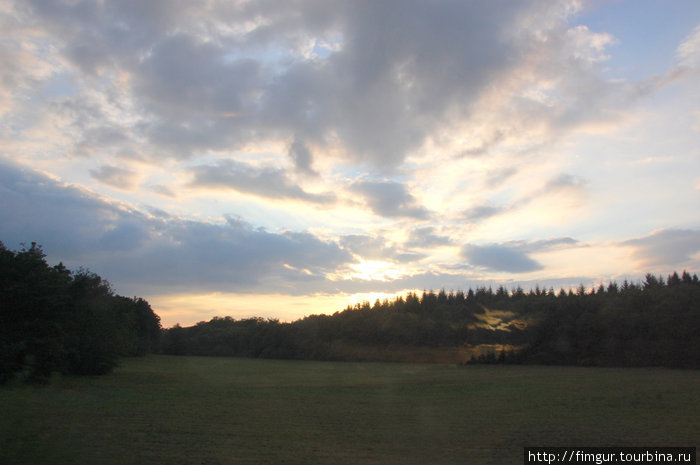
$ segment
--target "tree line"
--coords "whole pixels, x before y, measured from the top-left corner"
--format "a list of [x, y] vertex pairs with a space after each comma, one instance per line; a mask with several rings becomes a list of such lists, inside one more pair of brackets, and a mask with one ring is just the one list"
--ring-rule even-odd
[[519, 340], [520, 328], [489, 329], [479, 324], [479, 315], [486, 313], [481, 301], [489, 300], [478, 290], [479, 298], [469, 297], [461, 292], [425, 292], [421, 295], [414, 293], [392, 300], [376, 301], [373, 306], [367, 301], [331, 315], [312, 315], [290, 323], [282, 323], [274, 319], [255, 318], [236, 320], [230, 317], [220, 317], [185, 328], [178, 326], [164, 330], [161, 348], [164, 353], [173, 354], [239, 356], [331, 360], [354, 360], [358, 358], [358, 348], [417, 347], [439, 348], [460, 346], [466, 343], [488, 344], [493, 343], [507, 343], [511, 340]]
[[116, 295], [106, 280], [84, 268], [73, 272], [60, 263], [52, 267], [47, 264], [42, 248], [34, 243], [28, 248], [24, 247], [19, 251], [10, 251], [0, 241], [0, 384], [18, 376], [28, 381], [46, 382], [53, 372], [67, 374], [105, 374], [115, 367], [122, 356], [138, 356], [156, 351], [161, 330], [160, 319], [143, 298]]
[[489, 346], [504, 348], [473, 358], [472, 363], [524, 363], [576, 365], [700, 367], [700, 283], [696, 274], [674, 272], [665, 278], [648, 274], [642, 283], [611, 283], [591, 289], [559, 290], [538, 288], [531, 290], [482, 287], [464, 292], [429, 291], [354, 305], [331, 315], [312, 315], [286, 324], [273, 319], [217, 317], [190, 327], [161, 328], [160, 320], [145, 299], [118, 296], [102, 277], [83, 269], [70, 271], [61, 263], [50, 267], [40, 246], [34, 244], [15, 253], [0, 243], [0, 384], [18, 376], [31, 381], [43, 381], [54, 372], [69, 374], [99, 374], [109, 372], [122, 356], [136, 356], [154, 352], [179, 355], [236, 356], [293, 359], [340, 360], [389, 359], [388, 353]]
[[666, 279], [650, 274], [639, 284], [625, 282], [619, 287], [615, 282], [587, 292], [581, 287], [575, 292], [562, 293], [555, 299], [549, 295], [536, 297], [531, 304], [537, 304], [538, 317], [530, 332], [529, 343], [523, 351], [502, 357], [508, 362], [552, 364], [611, 366], [661, 366], [685, 368], [700, 368], [700, 283], [696, 274], [691, 275], [685, 271], [680, 275], [674, 271]]
[[488, 353], [473, 359], [474, 363], [527, 363], [575, 365], [700, 367], [700, 284], [697, 276], [684, 272], [670, 274], [667, 279], [649, 274], [643, 283], [612, 283], [589, 290], [543, 290], [538, 287], [527, 292], [519, 287], [510, 291], [501, 286], [495, 290], [483, 287], [466, 292], [429, 291], [374, 303], [364, 302], [331, 315], [314, 315], [289, 323], [259, 318], [236, 320], [230, 317], [220, 317], [185, 328], [178, 325], [163, 331], [161, 350], [166, 354], [235, 356], [332, 360], [358, 360], [358, 347], [391, 348], [448, 348], [485, 345], [520, 348], [515, 350]]

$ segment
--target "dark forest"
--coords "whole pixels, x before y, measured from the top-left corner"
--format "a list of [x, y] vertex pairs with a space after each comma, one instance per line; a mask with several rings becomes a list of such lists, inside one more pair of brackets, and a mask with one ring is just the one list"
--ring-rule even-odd
[[54, 371], [65, 374], [105, 374], [116, 366], [120, 357], [145, 355], [156, 350], [161, 329], [159, 318], [144, 299], [123, 297], [114, 293], [108, 282], [95, 274], [83, 269], [71, 271], [61, 263], [55, 266], [48, 266], [43, 250], [34, 243], [17, 252], [10, 251], [0, 241], [0, 384], [18, 376], [30, 382], [46, 382]]
[[[600, 366], [639, 366], [700, 367], [700, 286], [697, 275], [672, 273], [666, 279], [649, 274], [642, 283], [613, 283], [588, 290], [581, 287], [575, 291], [534, 289], [530, 291], [483, 288], [461, 292], [425, 292], [395, 299], [357, 305], [331, 315], [313, 315], [288, 324], [259, 318], [236, 320], [229, 317], [217, 318], [186, 328], [176, 326], [163, 332], [161, 350], [168, 354], [234, 356], [331, 360], [388, 359], [382, 355], [399, 350], [410, 352], [418, 348], [441, 349], [487, 346], [498, 348], [471, 358], [470, 363], [519, 363]], [[368, 357], [367, 347], [373, 348]]]

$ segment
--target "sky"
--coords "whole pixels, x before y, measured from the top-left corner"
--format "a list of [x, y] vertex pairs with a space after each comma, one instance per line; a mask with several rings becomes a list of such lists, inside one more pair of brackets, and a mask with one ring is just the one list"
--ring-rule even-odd
[[218, 316], [275, 318], [284, 321], [343, 310], [347, 305], [427, 290], [466, 290], [478, 287], [571, 288], [685, 270], [700, 272], [700, 4], [697, 0], [515, 1], [309, 0], [151, 0], [0, 0], [0, 241], [14, 251], [35, 241], [43, 247], [49, 263], [87, 269], [107, 279], [118, 294], [146, 298], [166, 326], [192, 324]]

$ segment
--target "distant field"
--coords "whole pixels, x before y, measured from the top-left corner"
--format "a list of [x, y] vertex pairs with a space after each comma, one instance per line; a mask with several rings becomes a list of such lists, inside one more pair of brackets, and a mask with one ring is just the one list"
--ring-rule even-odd
[[49, 387], [8, 386], [0, 389], [0, 464], [194, 464], [501, 464], [521, 464], [523, 446], [697, 446], [700, 438], [700, 371], [512, 366], [481, 366], [459, 367], [450, 365], [320, 362], [155, 356], [127, 361], [110, 376], [56, 379]]

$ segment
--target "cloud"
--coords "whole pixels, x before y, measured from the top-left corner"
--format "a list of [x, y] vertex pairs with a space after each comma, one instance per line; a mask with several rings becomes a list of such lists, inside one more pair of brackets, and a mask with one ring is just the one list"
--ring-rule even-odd
[[319, 174], [312, 169], [312, 156], [311, 152], [304, 142], [298, 139], [295, 139], [290, 146], [289, 151], [289, 156], [294, 163], [295, 167], [299, 172], [316, 176]]
[[676, 58], [680, 67], [691, 69], [700, 69], [700, 24], [691, 32], [679, 46], [676, 51]]
[[[607, 220], [607, 207], [577, 209], [585, 195], [604, 199], [614, 181], [598, 169], [588, 150], [606, 145], [611, 160], [637, 151], [651, 139], [644, 129], [671, 111], [677, 121], [686, 121], [690, 102], [677, 100], [697, 69], [698, 28], [678, 45], [674, 62], [651, 64], [676, 68], [640, 80], [625, 74], [641, 68], [627, 58], [612, 60], [616, 39], [598, 28], [579, 24], [591, 20], [579, 0], [489, 2], [389, 0], [379, 2], [346, 0], [188, 2], [183, 0], [65, 1], [28, 0], [0, 5], [0, 137], [6, 157], [73, 183], [72, 187], [9, 164], [0, 165], [3, 240], [43, 242], [47, 248], [124, 282], [193, 289], [271, 289], [291, 292], [349, 290], [358, 282], [338, 278], [361, 258], [386, 262], [405, 271], [391, 286], [458, 281], [461, 273], [482, 273], [484, 269], [532, 270], [541, 268], [539, 252], [584, 246], [569, 237], [537, 240], [546, 224], [553, 221], [569, 235], [584, 223], [595, 229]], [[191, 218], [212, 218], [236, 212], [216, 211], [217, 205], [237, 205], [277, 229], [266, 231], [236, 220], [209, 223]], [[506, 242], [465, 244], [460, 258], [447, 249], [453, 237], [463, 237], [469, 231]], [[640, 257], [661, 255], [655, 242], [644, 237], [625, 245]], [[528, 241], [507, 241], [512, 221], [526, 221]], [[687, 80], [658, 102], [648, 97], [681, 76]], [[297, 230], [305, 223], [331, 240], [303, 232], [282, 232], [291, 222]], [[78, 187], [90, 173], [94, 189], [112, 197], [112, 201]], [[653, 222], [664, 221], [653, 212], [658, 203], [641, 200]], [[692, 139], [676, 124], [678, 148]], [[132, 200], [138, 185], [143, 207], [117, 201]], [[629, 191], [626, 179], [616, 180], [615, 191]], [[245, 207], [246, 195], [267, 199]], [[677, 245], [678, 257], [693, 259], [694, 255]], [[390, 231], [386, 239], [376, 229], [377, 221]], [[572, 224], [562, 214], [583, 214]], [[565, 261], [548, 255], [548, 264]], [[137, 158], [139, 166], [120, 163]]]
[[[431, 133], [472, 112], [472, 106], [500, 73], [510, 72], [523, 54], [521, 42], [508, 40], [507, 33], [534, 10], [524, 0], [496, 6], [486, 2], [445, 2], [438, 4], [416, 1], [358, 2], [340, 1], [273, 4], [266, 1], [237, 4], [217, 1], [194, 5], [187, 2], [97, 2], [61, 3], [32, 1], [25, 11], [35, 26], [59, 44], [58, 52], [83, 75], [96, 77], [97, 88], [106, 86], [113, 92], [126, 95], [132, 104], [131, 116], [141, 120], [131, 128], [162, 152], [160, 156], [185, 157], [206, 151], [241, 146], [265, 137], [287, 139], [292, 135], [321, 146], [340, 144], [340, 152], [350, 159], [390, 168], [400, 164], [409, 152], [420, 147]], [[497, 130], [483, 150], [501, 139]]]
[[366, 259], [385, 259], [394, 255], [394, 250], [387, 246], [386, 242], [382, 237], [365, 235], [347, 235], [340, 238], [340, 245], [347, 250]]
[[335, 201], [335, 197], [332, 193], [316, 194], [307, 192], [292, 182], [283, 169], [268, 167], [255, 167], [251, 165], [231, 160], [220, 160], [216, 164], [197, 166], [191, 169], [193, 176], [190, 187], [227, 188], [243, 193], [251, 194], [267, 198], [288, 199], [305, 201], [320, 204], [328, 204]]
[[180, 0], [167, 1], [159, 0], [144, 3], [131, 1], [117, 2], [47, 2], [39, 0], [30, 0], [20, 12], [26, 17], [42, 21], [48, 32], [62, 39], [60, 43], [63, 53], [86, 74], [98, 75], [102, 70], [111, 68], [139, 57], [138, 52], [149, 46], [160, 37], [174, 29], [185, 17], [196, 17], [197, 6]]
[[479, 205], [470, 208], [466, 210], [462, 213], [462, 217], [469, 223], [476, 223], [487, 219], [502, 213], [507, 210], [505, 208], [489, 205]]
[[[585, 192], [586, 181], [581, 177], [565, 173], [563, 173], [551, 178], [542, 185], [516, 199], [510, 203], [502, 206], [485, 203], [472, 206], [461, 213], [460, 217], [469, 224], [480, 223], [490, 218], [517, 210], [525, 207], [540, 199], [554, 198], [558, 199], [567, 198], [576, 200], [582, 196]], [[488, 187], [494, 187], [515, 174], [517, 170], [504, 169], [500, 174], [495, 174], [487, 180]]]
[[661, 229], [643, 237], [627, 240], [620, 243], [623, 247], [631, 247], [640, 265], [644, 267], [664, 266], [673, 268], [687, 266], [694, 255], [700, 252], [700, 231], [689, 229]]
[[539, 240], [526, 243], [525, 247], [531, 251], [540, 251], [574, 247], [580, 245], [579, 241], [569, 237], [561, 237], [549, 239]]
[[[608, 49], [618, 41], [612, 35], [590, 29], [584, 25], [575, 25], [582, 3], [573, 2], [530, 3], [520, 12], [506, 34], [513, 49], [519, 52], [518, 58], [498, 76], [498, 82], [490, 89], [482, 92], [479, 100], [472, 106], [473, 110], [467, 123], [460, 125], [486, 135], [482, 144], [475, 147], [475, 154], [485, 151], [518, 154], [530, 154], [545, 151], [573, 133], [599, 134], [615, 130], [636, 118], [635, 108], [641, 101], [681, 76], [676, 68], [660, 75], [633, 81], [620, 78], [609, 78], [611, 53]], [[489, 132], [500, 136], [488, 138]]]
[[410, 247], [431, 248], [454, 244], [451, 238], [437, 234], [434, 227], [423, 227], [411, 230], [407, 243]]
[[516, 174], [519, 171], [515, 168], [511, 167], [496, 170], [489, 172], [486, 181], [487, 186], [491, 188], [497, 187]]
[[165, 185], [158, 184], [156, 185], [150, 186], [150, 190], [154, 192], [163, 196], [174, 198], [177, 197], [177, 196], [173, 190], [169, 187]]
[[539, 199], [546, 198], [554, 196], [559, 199], [565, 197], [577, 198], [581, 196], [585, 193], [586, 180], [578, 176], [565, 173], [563, 173], [549, 179], [543, 186], [516, 200], [508, 209], [515, 209], [523, 207]]
[[26, 106], [26, 99], [36, 91], [56, 71], [57, 65], [48, 61], [45, 50], [38, 49], [33, 40], [37, 38], [37, 34], [26, 34], [30, 29], [24, 26], [21, 20], [6, 10], [11, 10], [10, 6], [0, 9], [0, 64], [0, 116], [16, 114], [16, 116], [28, 113]]
[[[119, 128], [102, 126], [94, 127], [89, 127], [88, 121], [80, 123], [86, 126], [82, 133], [82, 139], [75, 147], [75, 154], [81, 156], [91, 156], [107, 152], [111, 149], [124, 147], [129, 145], [130, 139], [124, 130]], [[84, 118], [87, 120], [102, 120], [105, 118], [95, 109], [92, 114]], [[70, 105], [66, 103], [64, 109]]]
[[287, 98], [293, 95], [294, 108], [311, 108], [321, 122], [320, 128], [338, 135], [351, 158], [383, 166], [391, 166], [401, 162], [409, 151], [420, 146], [431, 131], [450, 120], [453, 111], [465, 111], [489, 82], [489, 78], [508, 65], [511, 50], [500, 41], [500, 34], [518, 7], [512, 3], [500, 9], [487, 4], [444, 3], [440, 7], [422, 2], [386, 2], [359, 4], [351, 2], [345, 5], [344, 16], [337, 19], [343, 47], [330, 55], [322, 67], [312, 63], [294, 69], [287, 77], [292, 78], [303, 72], [307, 76], [312, 73], [316, 79], [304, 79], [315, 84], [311, 88], [291, 78], [284, 87]]
[[543, 268], [541, 264], [532, 259], [524, 252], [516, 248], [505, 245], [498, 244], [478, 245], [469, 244], [463, 247], [460, 255], [467, 260], [470, 265], [487, 269], [493, 271], [504, 271], [514, 273], [520, 273], [539, 270]]
[[484, 140], [476, 147], [470, 148], [462, 151], [457, 157], [479, 157], [488, 153], [490, 149], [498, 145], [498, 143], [505, 139], [503, 131], [497, 130], [493, 132], [493, 134]]
[[425, 208], [417, 204], [417, 201], [404, 185], [398, 182], [386, 181], [375, 182], [373, 181], [359, 181], [354, 183], [350, 186], [350, 190], [363, 198], [369, 207], [375, 214], [386, 217], [407, 217], [417, 219], [426, 219], [429, 215], [429, 211]]
[[565, 190], [572, 189], [580, 189], [585, 185], [585, 181], [581, 177], [565, 173], [563, 173], [554, 178], [550, 179], [545, 186], [544, 190], [548, 192]]
[[[387, 260], [395, 262], [409, 262], [418, 260], [424, 257], [425, 255], [403, 250], [393, 245], [388, 245], [385, 239], [380, 236], [360, 235], [346, 235], [341, 237], [339, 243], [344, 249], [349, 251], [363, 260]], [[413, 247], [416, 244], [406, 244]]]
[[476, 245], [478, 244], [466, 244], [461, 251], [461, 256], [468, 261], [469, 265], [487, 269], [493, 271], [504, 271], [514, 273], [520, 273], [540, 270], [544, 267], [528, 255], [532, 253], [563, 249], [579, 246], [579, 242], [569, 237], [554, 238], [534, 241], [511, 241], [503, 243]]
[[[127, 294], [162, 291], [193, 292], [226, 291], [301, 293], [323, 287], [328, 274], [352, 261], [351, 255], [333, 242], [324, 241], [309, 233], [293, 232], [274, 233], [253, 227], [240, 219], [230, 218], [226, 224], [214, 224], [137, 210], [124, 204], [109, 202], [88, 191], [62, 184], [35, 172], [6, 163], [0, 163], [0, 193], [3, 199], [0, 203], [0, 237], [7, 247], [12, 248], [23, 242], [35, 241], [42, 245], [52, 260], [63, 260], [69, 267], [86, 266], [114, 283]], [[306, 287], [298, 286], [299, 281], [307, 283]]]
[[136, 173], [128, 169], [106, 165], [94, 170], [89, 170], [91, 176], [103, 183], [120, 189], [132, 189], [136, 184]]
[[[18, 53], [24, 57], [32, 48], [53, 51], [37, 62], [50, 69], [61, 66], [60, 72], [33, 73], [41, 82], [54, 82], [57, 75], [69, 76], [78, 88], [77, 95], [62, 99], [62, 104], [96, 109], [94, 125], [126, 138], [109, 142], [152, 157], [191, 158], [213, 151], [232, 151], [263, 140], [294, 141], [288, 152], [299, 172], [311, 173], [310, 145], [316, 158], [342, 157], [391, 172], [428, 142], [457, 144], [452, 152], [475, 157], [501, 148], [521, 152], [591, 124], [611, 124], [622, 119], [623, 113], [640, 97], [665, 84], [663, 79], [640, 83], [606, 80], [601, 75], [615, 38], [569, 22], [581, 9], [579, 1], [543, 2], [520, 0], [497, 5], [489, 2], [440, 2], [404, 1], [358, 2], [342, 0], [275, 3], [270, 1], [193, 3], [181, 1], [121, 2], [44, 2], [33, 0], [7, 14], [10, 29], [33, 31]], [[13, 55], [7, 81], [33, 90], [37, 84], [21, 77], [40, 67]], [[78, 128], [74, 151], [90, 153], [100, 144], [98, 135], [80, 134], [90, 128]], [[678, 49], [679, 60], [687, 62], [695, 46], [695, 32]], [[476, 141], [454, 142], [464, 131], [451, 131], [456, 127], [485, 135]], [[65, 124], [75, 130], [81, 116], [65, 114]], [[42, 43], [53, 43], [55, 47], [38, 47]]]
[[[427, 143], [456, 144], [452, 153], [478, 157], [500, 148], [521, 152], [589, 124], [616, 122], [638, 97], [660, 87], [664, 82], [628, 83], [607, 80], [600, 76], [614, 38], [568, 22], [581, 8], [575, 0], [549, 3], [520, 0], [497, 5], [489, 2], [437, 2], [407, 1], [357, 2], [343, 0], [294, 3], [214, 1], [194, 4], [190, 2], [44, 2], [33, 0], [10, 16], [39, 40], [57, 44], [43, 62], [63, 65], [62, 71], [75, 81], [79, 91], [61, 103], [82, 108], [91, 105], [99, 117], [92, 123], [126, 139], [112, 139], [110, 143], [150, 157], [188, 158], [215, 151], [232, 151], [263, 140], [294, 141], [288, 153], [300, 173], [312, 174], [311, 145], [315, 159], [343, 157], [391, 172]], [[92, 153], [99, 144], [99, 135], [77, 134], [74, 152]], [[451, 130], [456, 127], [484, 137], [455, 143], [464, 131]], [[693, 47], [692, 35], [678, 50], [685, 61]], [[74, 129], [81, 115], [66, 115], [66, 125]], [[11, 83], [22, 79], [19, 72], [7, 78]], [[13, 59], [24, 73], [31, 71], [17, 59]], [[47, 73], [40, 78], [49, 82], [57, 73]]]
[[[111, 244], [117, 247], [113, 252], [121, 249], [121, 244], [131, 241], [133, 248], [138, 248], [147, 235], [134, 226], [147, 223], [145, 215], [117, 203], [112, 203], [85, 190], [69, 185], [65, 185], [30, 170], [0, 161], [0, 190], [3, 200], [0, 204], [0, 213], [3, 219], [0, 229], [1, 238], [9, 248], [21, 242], [35, 241], [44, 245], [50, 251], [56, 251], [78, 260], [86, 254], [96, 253]], [[122, 231], [125, 236], [118, 245], [114, 240], [115, 231]]]

